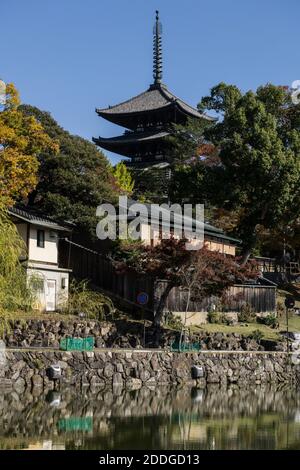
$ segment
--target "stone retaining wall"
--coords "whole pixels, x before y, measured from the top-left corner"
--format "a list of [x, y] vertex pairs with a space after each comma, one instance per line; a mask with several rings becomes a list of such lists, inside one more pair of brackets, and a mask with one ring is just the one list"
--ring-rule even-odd
[[[145, 330], [145, 346], [144, 343], [144, 326], [142, 322], [137, 322], [118, 319], [113, 322], [77, 319], [64, 321], [52, 319], [38, 320], [33, 319], [25, 321], [20, 321], [11, 322], [10, 327], [10, 331], [6, 334], [5, 339], [6, 346], [10, 348], [17, 347], [47, 347], [58, 348], [61, 339], [68, 336], [80, 337], [93, 336], [95, 340], [96, 347], [101, 348], [105, 347], [110, 348], [132, 348], [153, 347], [156, 342], [154, 338], [155, 334], [153, 328], [147, 323]], [[283, 350], [285, 347], [285, 343], [267, 342], [262, 342], [259, 345], [255, 340], [243, 335], [235, 333], [210, 333], [203, 331], [198, 331], [197, 338], [201, 343], [201, 350], [253, 350]], [[179, 333], [173, 330], [164, 329], [162, 332], [160, 340], [160, 347], [165, 348], [171, 344]]]
[[205, 376], [200, 385], [207, 383], [232, 384], [256, 384], [296, 382], [299, 368], [292, 363], [291, 358], [286, 353], [242, 352], [214, 352], [188, 353], [173, 353], [165, 351], [121, 351], [69, 352], [44, 350], [30, 351], [7, 350], [5, 354], [5, 360], [1, 362], [0, 373], [0, 386], [21, 392], [27, 388], [33, 389], [54, 388], [54, 382], [48, 378], [48, 368], [53, 364], [59, 365], [62, 373], [60, 383], [61, 385], [92, 388], [103, 387], [110, 385], [116, 387], [139, 388], [143, 386], [154, 386], [166, 384], [186, 384], [195, 385], [191, 375], [191, 369], [193, 365], [203, 366]]

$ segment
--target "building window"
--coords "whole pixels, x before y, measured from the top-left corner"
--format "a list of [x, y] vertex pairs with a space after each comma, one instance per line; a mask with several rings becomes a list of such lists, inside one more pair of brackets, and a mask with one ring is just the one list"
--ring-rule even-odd
[[45, 244], [45, 231], [43, 230], [37, 230], [37, 246], [43, 248], [44, 248]]

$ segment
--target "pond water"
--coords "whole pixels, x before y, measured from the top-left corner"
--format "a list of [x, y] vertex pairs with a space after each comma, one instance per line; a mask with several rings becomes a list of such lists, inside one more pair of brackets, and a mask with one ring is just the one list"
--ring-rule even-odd
[[175, 449], [179, 450], [224, 449], [300, 449], [300, 390], [287, 386], [279, 387], [255, 386], [240, 389], [236, 386], [225, 389], [218, 386], [210, 386], [202, 390], [193, 388], [144, 388], [130, 392], [123, 389], [88, 391], [64, 390], [46, 393], [26, 392], [21, 395], [14, 393], [0, 393], [0, 449], [96, 449], [100, 450], [121, 449]]

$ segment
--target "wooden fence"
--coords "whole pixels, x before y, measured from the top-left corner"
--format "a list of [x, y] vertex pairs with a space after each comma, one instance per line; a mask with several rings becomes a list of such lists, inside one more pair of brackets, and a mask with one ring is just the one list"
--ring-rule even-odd
[[86, 279], [95, 285], [106, 291], [131, 303], [136, 304], [136, 299], [139, 292], [148, 292], [149, 298], [148, 309], [153, 310], [154, 288], [153, 282], [148, 277], [137, 276], [132, 273], [120, 274], [116, 272], [110, 260], [95, 251], [65, 240], [60, 240], [59, 255], [59, 265], [65, 267], [72, 269], [73, 276], [78, 279]]
[[[60, 254], [59, 265], [65, 267], [72, 269], [74, 277], [80, 279], [87, 279], [100, 288], [129, 303], [137, 305], [136, 300], [139, 292], [147, 292], [149, 299], [147, 306], [147, 310], [154, 311], [157, 302], [164, 287], [164, 281], [159, 281], [155, 283], [149, 278], [129, 273], [123, 274], [116, 273], [111, 261], [95, 251], [86, 248], [68, 241], [60, 240]], [[242, 307], [245, 303], [249, 304], [256, 313], [267, 312], [274, 312], [276, 308], [276, 287], [272, 286], [250, 285], [236, 285], [229, 288], [226, 305], [226, 311], [240, 311]], [[178, 312], [185, 311], [186, 307], [187, 292], [179, 288], [173, 288], [169, 295], [166, 306], [169, 311]], [[209, 310], [212, 304], [217, 304], [217, 298], [207, 298], [200, 302], [190, 302], [188, 311], [193, 312], [200, 312]]]
[[[275, 312], [276, 308], [276, 286], [248, 285], [239, 285], [237, 284], [229, 288], [224, 304], [222, 306], [222, 310], [228, 312], [240, 312], [242, 308], [245, 304], [249, 304], [256, 313]], [[181, 312], [185, 311], [187, 303], [187, 298], [188, 294], [186, 290], [179, 288], [174, 288], [169, 294], [166, 305], [167, 310], [175, 312]], [[201, 302], [189, 301], [188, 312], [206, 312], [211, 309], [213, 304], [218, 308], [218, 298], [213, 297], [203, 299]], [[164, 282], [160, 281], [156, 286], [155, 297], [158, 299], [164, 287]]]

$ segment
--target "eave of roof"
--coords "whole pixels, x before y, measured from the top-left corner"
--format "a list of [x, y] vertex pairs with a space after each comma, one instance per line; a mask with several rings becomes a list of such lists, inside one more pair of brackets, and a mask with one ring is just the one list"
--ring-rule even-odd
[[[225, 240], [233, 244], [237, 245], [241, 243], [241, 241], [235, 238], [231, 237], [227, 235], [220, 229], [209, 224], [205, 222], [200, 222], [193, 218], [183, 216], [184, 223], [187, 222], [187, 227], [190, 221], [190, 226], [194, 229], [198, 228], [200, 230], [204, 228], [204, 235]], [[147, 207], [148, 215], [151, 214], [151, 219], [154, 223], [156, 222], [160, 225], [162, 222], [160, 217], [162, 212], [169, 213], [171, 212], [170, 221], [171, 227], [175, 227], [179, 228], [182, 227], [182, 221], [181, 216], [165, 208], [157, 208], [156, 212], [154, 206], [147, 203], [142, 203]], [[130, 199], [128, 201], [128, 220], [132, 219], [136, 217], [135, 210], [130, 215], [130, 207], [134, 204], [139, 204], [138, 202]], [[149, 216], [144, 221], [149, 222]], [[176, 223], [176, 214], [179, 218]], [[142, 214], [140, 219], [144, 220], [143, 219]]]
[[144, 159], [141, 161], [121, 160], [126, 164], [126, 166], [144, 171], [145, 172], [149, 170], [158, 169], [165, 169], [169, 167], [170, 167], [170, 163], [166, 161], [164, 161], [160, 162], [153, 157], [147, 160]]
[[207, 236], [210, 236], [225, 239], [232, 242], [232, 243], [240, 245], [241, 244], [241, 240], [231, 237], [225, 234], [224, 232], [220, 231], [217, 229], [213, 231], [213, 230], [207, 228], [206, 223], [205, 226], [204, 231]]
[[[125, 112], [127, 111], [112, 112], [114, 106], [109, 108], [102, 109], [96, 108], [96, 113], [100, 116], [106, 118], [104, 119], [109, 119], [107, 116], [110, 114], [115, 117], [129, 115], [133, 117], [134, 116], [138, 116], [146, 112], [149, 113], [164, 110], [169, 108], [173, 106], [173, 103], [170, 102], [163, 105], [146, 109], [141, 110], [129, 111]], [[115, 105], [118, 106], [120, 105]]]
[[168, 90], [168, 88], [162, 85], [161, 89], [162, 93], [169, 99], [172, 101], [170, 102], [175, 102], [183, 112], [189, 115], [191, 115], [197, 118], [201, 118], [212, 122], [216, 120], [216, 119], [210, 116], [208, 116], [204, 113], [200, 113], [197, 109], [191, 106], [178, 97]]
[[58, 223], [50, 218], [39, 213], [34, 211], [29, 210], [26, 208], [12, 207], [8, 209], [8, 215], [15, 217], [20, 220], [36, 225], [46, 227], [55, 230], [68, 232], [72, 231], [71, 224], [66, 222], [69, 226]]
[[160, 132], [154, 131], [156, 132], [144, 132], [126, 133], [120, 136], [113, 137], [109, 138], [104, 138], [100, 136], [97, 138], [91, 138], [95, 143], [100, 145], [103, 144], [119, 145], [120, 144], [135, 144], [138, 142], [146, 142], [155, 140], [160, 139], [171, 134], [166, 131], [158, 131]]
[[176, 105], [183, 113], [193, 117], [200, 118], [211, 121], [216, 119], [199, 112], [196, 108], [189, 105], [169, 91], [167, 87], [161, 83], [157, 85], [151, 85], [148, 90], [125, 101], [113, 106], [109, 106], [108, 108], [96, 109], [96, 111], [100, 116], [111, 120], [111, 116], [134, 115], [151, 111], [163, 110], [171, 105]]

